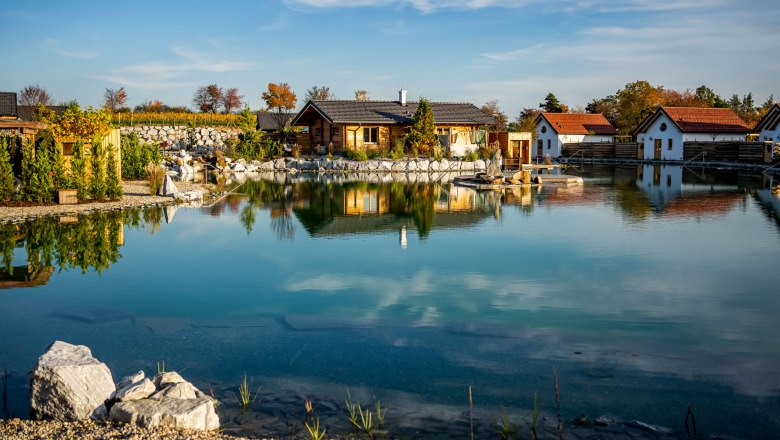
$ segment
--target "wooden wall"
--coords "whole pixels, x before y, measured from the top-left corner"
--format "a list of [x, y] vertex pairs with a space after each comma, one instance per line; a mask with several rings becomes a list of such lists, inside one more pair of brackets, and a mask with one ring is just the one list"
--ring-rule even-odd
[[635, 159], [641, 158], [638, 154], [640, 144], [635, 142], [589, 142], [587, 143], [568, 143], [563, 146], [562, 156], [567, 157], [600, 158]]
[[[758, 142], [721, 141], [723, 142], [685, 142], [683, 146], [684, 160], [695, 160], [718, 161], [744, 162], [749, 163], [767, 163], [772, 161], [771, 152], [772, 147], [770, 143]], [[706, 152], [706, 156], [702, 155]]]

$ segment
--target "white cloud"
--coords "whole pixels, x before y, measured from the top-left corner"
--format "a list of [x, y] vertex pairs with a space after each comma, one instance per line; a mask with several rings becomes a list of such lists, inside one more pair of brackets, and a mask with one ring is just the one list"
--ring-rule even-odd
[[58, 40], [51, 38], [44, 39], [43, 45], [46, 50], [68, 58], [85, 59], [93, 59], [97, 56], [97, 52], [86, 50], [75, 50], [72, 48], [66, 48], [62, 46]]
[[480, 55], [491, 60], [500, 61], [506, 61], [515, 60], [529, 55], [543, 48], [545, 46], [542, 44], [538, 44], [531, 47], [518, 49], [510, 51], [504, 52], [497, 52], [483, 53]]
[[376, 7], [401, 4], [410, 6], [424, 13], [430, 13], [442, 10], [473, 10], [493, 7], [510, 8], [517, 8], [525, 6], [532, 3], [536, 3], [540, 0], [403, 0], [399, 2], [388, 0], [287, 0], [284, 2], [290, 6], [300, 5], [319, 8], [347, 8]]

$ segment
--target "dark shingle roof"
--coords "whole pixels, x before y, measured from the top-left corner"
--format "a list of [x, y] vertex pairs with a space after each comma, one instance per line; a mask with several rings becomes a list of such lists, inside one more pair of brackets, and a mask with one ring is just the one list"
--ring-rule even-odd
[[[275, 131], [279, 128], [277, 123], [278, 117], [275, 113], [271, 113], [263, 111], [257, 113], [257, 128], [264, 131]], [[294, 113], [284, 113], [287, 119], [286, 127], [290, 127], [290, 122], [295, 115]]]
[[[397, 101], [360, 101], [338, 100], [318, 100], [309, 101], [294, 119], [292, 123], [297, 124], [308, 111], [314, 110], [321, 114], [332, 123], [341, 124], [345, 123], [386, 124], [399, 125], [410, 124], [417, 107], [418, 102], [407, 102], [407, 106], [403, 106]], [[445, 124], [491, 125], [495, 123], [494, 118], [470, 103], [448, 103], [430, 102], [436, 124]]]
[[[36, 106], [23, 106], [19, 105], [17, 109], [18, 113], [18, 118], [23, 121], [33, 121], [32, 114]], [[69, 107], [65, 106], [45, 106], [54, 111], [57, 116], [61, 115]]]
[[17, 117], [17, 97], [16, 93], [12, 92], [0, 92], [0, 117], [6, 116], [11, 117]]

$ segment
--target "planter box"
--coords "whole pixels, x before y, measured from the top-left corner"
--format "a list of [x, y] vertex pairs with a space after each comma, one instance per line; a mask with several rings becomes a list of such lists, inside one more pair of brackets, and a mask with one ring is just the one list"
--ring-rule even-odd
[[78, 204], [77, 194], [77, 190], [73, 189], [58, 189], [58, 204]]

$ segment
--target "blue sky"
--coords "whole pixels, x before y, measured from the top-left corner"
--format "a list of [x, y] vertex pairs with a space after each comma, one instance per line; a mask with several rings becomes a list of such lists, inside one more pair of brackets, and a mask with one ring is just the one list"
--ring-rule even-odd
[[1, 50], [0, 91], [17, 91], [35, 82], [48, 89], [58, 103], [76, 98], [82, 105], [100, 105], [105, 88], [126, 87], [130, 107], [157, 98], [170, 105], [190, 105], [196, 87], [211, 83], [239, 89], [254, 110], [262, 106], [260, 95], [269, 82], [288, 82], [301, 99], [311, 85], [328, 86], [338, 99], [353, 99], [355, 89], [367, 89], [372, 99], [396, 99], [399, 88], [408, 88], [410, 98], [424, 97], [437, 101], [468, 101], [480, 105], [495, 98], [512, 119], [524, 107], [536, 107], [549, 91], [570, 106], [585, 106], [591, 99], [603, 97], [638, 79], [684, 91], [706, 83], [724, 98], [752, 91], [758, 104], [771, 94], [780, 99], [780, 7], [775, 0], [402, 0], [306, 0], [202, 2], [190, 1], [76, 1], [2, 2], [0, 6]]

